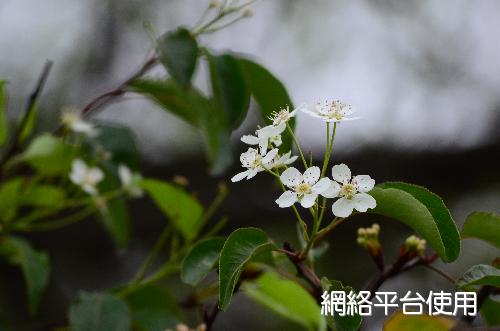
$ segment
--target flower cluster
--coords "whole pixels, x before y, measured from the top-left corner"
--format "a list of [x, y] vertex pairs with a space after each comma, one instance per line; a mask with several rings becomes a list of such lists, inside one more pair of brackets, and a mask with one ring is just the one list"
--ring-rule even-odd
[[92, 123], [85, 121], [82, 117], [79, 111], [75, 109], [68, 109], [63, 112], [61, 119], [64, 126], [73, 132], [82, 134], [87, 136], [91, 138], [98, 136], [99, 132]]

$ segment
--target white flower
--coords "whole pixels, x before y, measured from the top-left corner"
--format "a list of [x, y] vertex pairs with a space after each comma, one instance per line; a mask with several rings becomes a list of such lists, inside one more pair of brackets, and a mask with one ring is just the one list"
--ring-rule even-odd
[[71, 172], [69, 176], [70, 180], [75, 184], [79, 186], [86, 192], [92, 195], [96, 195], [98, 192], [96, 186], [104, 177], [102, 170], [96, 167], [89, 167], [80, 159], [75, 159], [72, 164], [72, 168]]
[[255, 136], [251, 135], [245, 135], [241, 137], [241, 141], [249, 145], [259, 145], [260, 151], [263, 155], [267, 153], [267, 150], [270, 144], [275, 147], [279, 147], [282, 143], [281, 137], [281, 133], [286, 129], [286, 123], [283, 123], [276, 126], [271, 125], [258, 129]]
[[330, 101], [320, 102], [313, 104], [308, 104], [301, 108], [302, 111], [314, 117], [322, 119], [328, 122], [336, 122], [359, 119], [359, 117], [347, 117], [355, 112], [354, 108], [350, 105], [346, 103], [336, 100]]
[[277, 154], [271, 163], [269, 167], [271, 169], [277, 168], [292, 164], [296, 159], [297, 161], [298, 156], [291, 156], [291, 151], [289, 151], [283, 155]]
[[236, 182], [240, 181], [246, 177], [247, 180], [253, 178], [257, 173], [265, 170], [265, 167], [270, 168], [268, 167], [278, 153], [278, 149], [272, 149], [266, 155], [260, 154], [258, 150], [250, 147], [247, 151], [241, 154], [240, 159], [242, 166], [248, 169], [235, 175], [231, 180], [232, 182]]
[[347, 217], [353, 212], [354, 208], [360, 212], [365, 212], [369, 209], [376, 208], [376, 200], [370, 195], [366, 193], [373, 189], [375, 182], [369, 175], [358, 175], [351, 178], [351, 170], [344, 164], [336, 165], [332, 168], [332, 176], [334, 180], [328, 189], [323, 195], [328, 198], [340, 197], [332, 206], [332, 211], [335, 216], [340, 217]]
[[276, 201], [280, 208], [284, 208], [292, 206], [295, 202], [299, 201], [304, 208], [309, 208], [313, 206], [319, 194], [323, 194], [330, 186], [330, 179], [326, 178], [319, 180], [321, 171], [320, 171], [319, 167], [313, 166], [309, 168], [302, 174], [295, 168], [292, 167], [287, 169], [281, 174], [280, 179], [285, 186], [291, 189], [284, 192]]
[[118, 168], [118, 174], [123, 187], [132, 197], [141, 197], [143, 194], [143, 190], [138, 186], [138, 182], [139, 182], [141, 178], [140, 174], [132, 172], [126, 165], [120, 164]]
[[67, 127], [74, 132], [79, 133], [85, 134], [89, 137], [94, 137], [98, 135], [98, 130], [94, 126], [94, 125], [88, 122], [83, 120], [78, 110], [65, 110], [62, 115], [62, 123]]
[[290, 111], [288, 105], [286, 108], [282, 108], [279, 112], [273, 112], [269, 119], [273, 121], [273, 126], [278, 126], [282, 124], [286, 124], [291, 118], [295, 117], [296, 114], [298, 109], [294, 109], [293, 111]]

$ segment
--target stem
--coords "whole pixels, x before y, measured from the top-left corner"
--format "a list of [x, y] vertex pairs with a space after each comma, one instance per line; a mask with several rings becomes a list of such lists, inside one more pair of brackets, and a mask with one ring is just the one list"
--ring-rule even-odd
[[28, 224], [24, 226], [20, 226], [15, 228], [15, 230], [27, 232], [49, 231], [61, 228], [78, 222], [84, 219], [89, 216], [95, 211], [95, 207], [91, 206], [80, 211], [74, 214], [56, 221], [47, 222], [36, 224]]
[[153, 248], [138, 271], [136, 275], [132, 281], [132, 283], [139, 283], [144, 277], [147, 271], [156, 258], [160, 251], [163, 247], [172, 229], [167, 225], [164, 229], [154, 245]]
[[425, 267], [435, 272], [440, 275], [449, 282], [454, 285], [455, 285], [456, 281], [449, 275], [445, 272], [430, 264], [423, 264]]
[[321, 230], [317, 235], [314, 241], [314, 244], [321, 241], [329, 234], [339, 225], [343, 223], [347, 218], [345, 218], [335, 217], [329, 225]]
[[287, 124], [287, 129], [291, 136], [293, 142], [297, 148], [305, 168], [306, 169], [308, 168], [306, 160], [296, 138], [296, 137], [288, 123]]

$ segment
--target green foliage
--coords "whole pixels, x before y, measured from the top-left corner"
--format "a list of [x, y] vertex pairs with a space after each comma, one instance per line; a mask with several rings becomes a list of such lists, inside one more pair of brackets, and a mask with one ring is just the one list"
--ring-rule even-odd
[[11, 236], [3, 238], [0, 247], [0, 255], [11, 264], [20, 267], [23, 273], [27, 286], [29, 309], [30, 314], [34, 314], [38, 307], [42, 295], [48, 283], [50, 270], [49, 259], [46, 253], [35, 251], [26, 240], [16, 237]]
[[0, 147], [2, 147], [5, 143], [7, 141], [9, 129], [8, 122], [7, 113], [6, 96], [4, 90], [4, 86], [6, 82], [4, 80], [0, 80]]
[[0, 220], [4, 223], [8, 223], [13, 220], [17, 213], [17, 210], [19, 206], [19, 202], [20, 194], [22, 186], [22, 178], [14, 178], [4, 182], [0, 184]]
[[475, 238], [483, 240], [499, 248], [500, 248], [500, 215], [492, 213], [480, 212], [474, 212], [469, 215], [466, 220], [463, 226], [461, 234], [462, 238]]
[[428, 242], [441, 258], [446, 262], [454, 261], [458, 256], [460, 251], [460, 240], [457, 228], [448, 210], [442, 201], [438, 196], [424, 188], [419, 186], [402, 183], [384, 183], [373, 189], [370, 193], [377, 201], [377, 207], [370, 212], [393, 218], [404, 223], [413, 229]]
[[92, 142], [94, 146], [94, 153], [98, 153], [103, 149], [111, 153], [111, 159], [109, 160], [115, 164], [124, 164], [133, 169], [137, 169], [139, 165], [139, 154], [135, 135], [129, 128], [115, 124], [99, 123], [97, 127], [99, 134]]
[[495, 300], [492, 296], [486, 298], [481, 307], [481, 314], [486, 324], [486, 325], [491, 326], [500, 325], [500, 301]]
[[160, 209], [170, 220], [176, 229], [183, 235], [186, 240], [191, 240], [195, 238], [203, 225], [203, 217], [202, 219], [203, 208], [199, 202], [180, 188], [167, 183], [151, 179], [145, 179], [141, 184], [142, 188], [150, 195]]
[[193, 246], [184, 259], [182, 264], [180, 277], [183, 282], [190, 285], [195, 286], [207, 276], [210, 271], [214, 268], [219, 259], [219, 256], [225, 241], [224, 238], [217, 237], [204, 240], [197, 243]]
[[452, 329], [456, 322], [453, 319], [442, 316], [418, 315], [404, 315], [402, 311], [396, 311], [387, 321], [384, 326], [384, 331], [422, 331], [426, 330], [433, 331], [447, 331]]
[[474, 285], [484, 285], [495, 286], [500, 287], [500, 269], [493, 266], [483, 264], [479, 264], [471, 267], [456, 281], [456, 287], [460, 289], [469, 288]]
[[78, 303], [74, 305], [70, 308], [69, 315], [70, 331], [124, 331], [131, 330], [131, 320], [129, 308], [124, 301], [108, 293], [88, 293], [82, 292], [79, 297]]
[[284, 279], [274, 272], [268, 272], [260, 276], [256, 281], [250, 282], [245, 282], [242, 287], [245, 294], [268, 309], [287, 319], [297, 323], [303, 326], [308, 330], [326, 330], [326, 324], [324, 319], [320, 312], [320, 308], [313, 298], [306, 290], [297, 283], [293, 281]]
[[158, 39], [158, 48], [160, 60], [167, 70], [170, 75], [175, 79], [177, 83], [184, 87], [188, 87], [195, 70], [198, 56], [198, 47], [196, 39], [191, 35], [190, 31], [184, 28], [180, 28], [177, 30], [168, 32]]
[[219, 266], [219, 309], [225, 311], [229, 305], [234, 291], [245, 265], [255, 257], [262, 253], [271, 249], [274, 245], [270, 243], [266, 233], [259, 229], [255, 228], [240, 228], [231, 233], [224, 244], [221, 252]]
[[164, 331], [168, 329], [175, 329], [175, 326], [182, 320], [182, 316], [176, 303], [167, 290], [161, 287], [152, 285], [148, 285], [126, 296], [125, 300], [129, 307], [131, 313], [132, 323], [135, 331]]
[[42, 134], [34, 139], [27, 148], [27, 150], [22, 154], [21, 159], [27, 162], [40, 173], [47, 175], [51, 175], [60, 174], [65, 175], [69, 174], [72, 161], [77, 154], [76, 149], [72, 146], [49, 134]]
[[[332, 316], [328, 316], [326, 317], [328, 324], [332, 330], [337, 331], [355, 331], [359, 329], [361, 324], [362, 320], [361, 316], [359, 314], [340, 316], [337, 313]], [[343, 291], [346, 293], [346, 297], [351, 291], [354, 292], [353, 288], [348, 286], [344, 286], [340, 281], [333, 280], [329, 280], [326, 278], [321, 279], [321, 284], [324, 291]]]
[[31, 184], [26, 187], [23, 191], [18, 202], [22, 205], [38, 207], [54, 208], [58, 208], [59, 204], [66, 198], [66, 193], [62, 188], [51, 185], [45, 184]]
[[21, 120], [20, 124], [24, 124], [23, 125], [20, 129], [19, 138], [18, 136], [19, 143], [22, 143], [26, 141], [30, 138], [34, 131], [36, 126], [36, 122], [38, 115], [38, 110], [36, 102], [27, 112], [24, 116], [26, 117]]
[[250, 92], [247, 86], [240, 61], [232, 55], [228, 54], [220, 55], [216, 56], [208, 54], [207, 56], [209, 64], [212, 89], [215, 104], [224, 111], [227, 123], [230, 129], [234, 129], [238, 127], [244, 119], [247, 112], [250, 99]]

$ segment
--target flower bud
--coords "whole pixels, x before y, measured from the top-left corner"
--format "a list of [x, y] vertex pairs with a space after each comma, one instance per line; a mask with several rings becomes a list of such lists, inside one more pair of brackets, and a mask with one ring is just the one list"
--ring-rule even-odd
[[361, 246], [365, 248], [374, 253], [378, 252], [380, 249], [380, 243], [378, 237], [380, 231], [380, 227], [378, 224], [374, 224], [368, 228], [359, 228], [357, 232], [358, 236], [357, 239], [357, 243]]
[[405, 242], [405, 247], [406, 251], [410, 253], [414, 253], [417, 255], [423, 255], [425, 251], [426, 247], [426, 240], [420, 238], [414, 235], [408, 237]]
[[253, 12], [251, 8], [249, 7], [248, 7], [244, 9], [242, 16], [248, 18], [253, 16]]
[[209, 8], [217, 8], [221, 6], [221, 2], [218, 0], [212, 0], [209, 4]]

